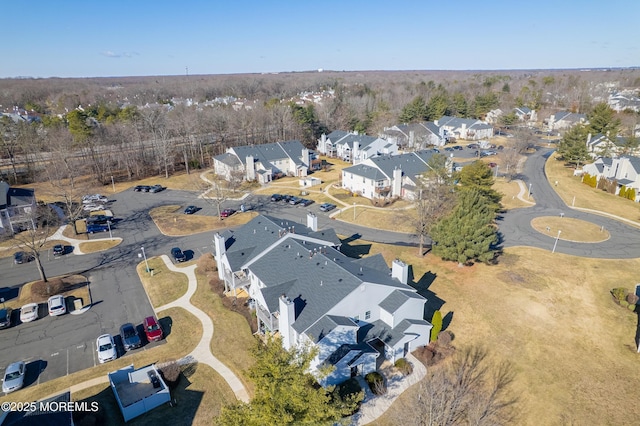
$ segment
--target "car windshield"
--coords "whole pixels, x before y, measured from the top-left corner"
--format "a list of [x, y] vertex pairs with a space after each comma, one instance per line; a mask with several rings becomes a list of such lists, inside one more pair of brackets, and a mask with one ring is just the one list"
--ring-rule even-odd
[[106, 351], [112, 349], [112, 345], [111, 343], [108, 343], [101, 345], [99, 349], [100, 352]]
[[57, 304], [57, 305], [52, 304], [51, 307], [51, 309], [56, 310], [62, 308], [62, 305], [61, 304]]
[[16, 379], [20, 377], [20, 372], [18, 371], [14, 371], [6, 374], [5, 379], [5, 381], [8, 381]]
[[29, 306], [22, 308], [22, 312], [25, 313], [31, 313], [35, 311], [37, 307], [35, 306]]
[[129, 328], [128, 328], [124, 330], [124, 334], [125, 338], [129, 338], [134, 336], [135, 334], [133, 329]]
[[149, 325], [147, 328], [148, 331], [155, 331], [159, 329], [159, 328], [158, 324], [151, 324], [153, 325]]

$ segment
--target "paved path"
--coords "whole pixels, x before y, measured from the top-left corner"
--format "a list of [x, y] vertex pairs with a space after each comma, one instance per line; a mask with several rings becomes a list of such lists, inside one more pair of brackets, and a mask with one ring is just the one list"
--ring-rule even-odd
[[202, 322], [203, 333], [200, 341], [196, 347], [186, 358], [192, 358], [200, 362], [208, 365], [218, 372], [229, 385], [238, 399], [244, 402], [249, 402], [249, 398], [248, 393], [239, 379], [230, 369], [216, 358], [210, 351], [210, 345], [213, 338], [214, 328], [213, 323], [209, 316], [198, 308], [191, 304], [190, 300], [195, 293], [197, 286], [197, 280], [195, 274], [196, 265], [192, 265], [187, 267], [176, 267], [166, 255], [162, 255], [161, 257], [168, 269], [174, 272], [184, 273], [188, 278], [189, 283], [187, 292], [177, 300], [164, 305], [157, 308], [156, 311], [160, 311], [175, 307], [180, 307], [195, 315]]

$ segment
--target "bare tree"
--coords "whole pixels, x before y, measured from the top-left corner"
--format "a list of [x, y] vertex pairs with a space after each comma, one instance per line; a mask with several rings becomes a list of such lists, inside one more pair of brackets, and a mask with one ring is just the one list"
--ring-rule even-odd
[[23, 230], [14, 235], [14, 239], [17, 243], [18, 247], [22, 248], [32, 256], [34, 260], [42, 281], [47, 282], [48, 280], [43, 267], [41, 259], [41, 254], [49, 236], [50, 230], [59, 224], [59, 219], [50, 207], [46, 205], [36, 205], [36, 208], [29, 208], [25, 210], [22, 216]]
[[417, 393], [400, 414], [399, 424], [432, 426], [457, 425], [500, 425], [515, 424], [518, 398], [513, 395], [511, 388], [515, 375], [513, 368], [508, 362], [494, 362], [490, 360], [486, 349], [471, 347], [458, 352], [448, 365], [444, 364], [429, 368], [427, 376], [421, 384]]

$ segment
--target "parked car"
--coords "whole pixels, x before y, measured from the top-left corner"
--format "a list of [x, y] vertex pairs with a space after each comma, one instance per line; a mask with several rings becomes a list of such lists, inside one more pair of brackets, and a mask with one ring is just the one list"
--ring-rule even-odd
[[302, 199], [300, 202], [301, 205], [306, 207], [314, 203], [314, 200], [306, 199]]
[[494, 151], [486, 150], [482, 151], [481, 150], [480, 156], [483, 157], [496, 155], [498, 154]]
[[179, 248], [175, 247], [171, 249], [171, 254], [175, 262], [182, 262], [186, 261], [186, 256], [183, 251]]
[[39, 315], [39, 305], [36, 303], [30, 303], [21, 307], [20, 312], [20, 322], [25, 323], [35, 321]]
[[286, 203], [289, 203], [290, 199], [294, 196], [287, 194], [286, 194], [282, 196], [282, 200]]
[[123, 344], [125, 350], [127, 351], [141, 347], [141, 340], [138, 334], [134, 325], [130, 323], [126, 323], [120, 327], [120, 334]]
[[65, 249], [63, 245], [59, 244], [53, 246], [53, 254], [55, 257], [60, 256], [65, 254]]
[[6, 368], [5, 373], [3, 379], [2, 389], [4, 393], [9, 393], [17, 390], [22, 388], [24, 384], [24, 380], [26, 369], [26, 365], [24, 361], [19, 361], [11, 364]]
[[66, 305], [64, 297], [61, 295], [53, 295], [48, 300], [48, 311], [50, 316], [58, 316], [62, 315], [66, 313]]
[[150, 186], [146, 185], [138, 185], [133, 188], [133, 190], [136, 192], [149, 192], [150, 188]]
[[451, 147], [445, 147], [444, 150], [448, 152], [452, 152], [455, 150]]
[[273, 202], [277, 202], [282, 200], [283, 196], [279, 194], [272, 194], [270, 200]]
[[16, 264], [20, 264], [29, 262], [33, 260], [34, 258], [32, 254], [27, 253], [23, 251], [19, 251], [15, 253], [14, 254], [14, 263]]
[[87, 204], [104, 203], [108, 202], [108, 198], [99, 194], [94, 194], [90, 195], [87, 195], [83, 196], [82, 200], [83, 204]]
[[98, 232], [106, 232], [109, 230], [109, 226], [105, 224], [88, 224], [87, 227], [87, 233], [92, 234]]
[[86, 211], [91, 212], [96, 211], [100, 211], [105, 209], [105, 206], [101, 204], [86, 204], [83, 206], [83, 210]]
[[336, 208], [337, 206], [333, 204], [329, 203], [324, 203], [320, 205], [320, 210], [324, 212], [327, 212], [332, 210]]
[[146, 337], [149, 342], [154, 341], [158, 341], [163, 338], [163, 334], [162, 329], [156, 320], [156, 318], [152, 316], [144, 318], [143, 324], [145, 332]]
[[432, 148], [432, 150], [436, 153], [440, 153], [440, 150], [437, 148]]
[[96, 341], [96, 345], [98, 356], [99, 362], [102, 363], [113, 360], [117, 359], [117, 353], [115, 344], [112, 336], [108, 334], [105, 334], [98, 337]]
[[2, 308], [4, 309], [0, 309], [0, 329], [9, 328], [11, 325], [11, 315], [12, 311], [11, 308]]
[[112, 221], [112, 217], [100, 214], [99, 215], [95, 215], [87, 217], [86, 220], [87, 225], [96, 224], [100, 224], [104, 225], [108, 223], [113, 223]]
[[463, 147], [461, 146], [453, 146], [453, 149], [456, 150], [463, 150]]
[[294, 196], [290, 198], [289, 203], [289, 204], [294, 205], [295, 205], [299, 204], [302, 200], [303, 199], [295, 196]]
[[166, 188], [161, 185], [157, 184], [155, 185], [154, 185], [149, 188], [148, 192], [153, 193], [161, 192], [162, 191]]
[[467, 148], [472, 149], [479, 149], [479, 145], [475, 143], [472, 143], [467, 145]]
[[237, 211], [233, 209], [228, 208], [223, 210], [222, 210], [220, 214], [220, 217], [225, 218], [229, 217], [232, 215]]
[[198, 209], [196, 206], [190, 205], [186, 207], [184, 211], [184, 214], [186, 214], [190, 215], [195, 213], [199, 210]]

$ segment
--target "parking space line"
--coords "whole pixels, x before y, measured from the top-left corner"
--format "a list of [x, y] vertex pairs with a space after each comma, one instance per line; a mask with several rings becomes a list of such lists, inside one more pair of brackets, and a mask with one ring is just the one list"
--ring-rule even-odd
[[59, 352], [54, 352], [56, 353], [52, 353], [51, 356], [53, 357], [54, 356], [58, 356], [59, 354]]
[[92, 352], [93, 362], [94, 368], [96, 365], [96, 352], [93, 341], [92, 343]]
[[66, 366], [67, 368], [66, 375], [69, 375], [69, 351], [67, 348], [67, 359]]

